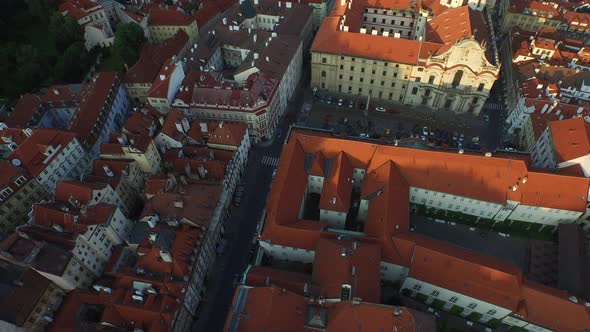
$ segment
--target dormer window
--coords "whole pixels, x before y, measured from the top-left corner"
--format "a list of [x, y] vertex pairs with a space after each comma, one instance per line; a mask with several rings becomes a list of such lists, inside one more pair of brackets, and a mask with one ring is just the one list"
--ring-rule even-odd
[[15, 182], [18, 186], [20, 186], [26, 182], [26, 178], [24, 176], [20, 176]]

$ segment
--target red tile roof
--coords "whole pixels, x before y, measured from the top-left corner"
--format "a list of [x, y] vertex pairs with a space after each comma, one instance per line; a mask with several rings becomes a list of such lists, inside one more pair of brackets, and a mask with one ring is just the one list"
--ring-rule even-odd
[[163, 99], [168, 97], [168, 93], [170, 85], [170, 80], [173, 73], [181, 64], [179, 63], [175, 63], [174, 58], [171, 58], [164, 63], [161, 68], [159, 72], [156, 76], [153, 81], [150, 89], [148, 93], [148, 98], [161, 98]]
[[151, 84], [155, 78], [165, 61], [175, 56], [179, 57], [186, 46], [189, 40], [188, 36], [185, 31], [181, 29], [171, 38], [158, 45], [150, 44], [147, 43], [142, 47], [139, 59], [125, 74], [123, 82], [132, 84], [137, 83], [142, 83]]
[[32, 121], [34, 117], [39, 116], [38, 114], [43, 111], [43, 104], [41, 99], [39, 96], [32, 94], [26, 94], [17, 101], [14, 110], [5, 121], [6, 125], [10, 127], [26, 128], [32, 125]]
[[348, 213], [350, 206], [350, 201], [352, 190], [352, 180], [353, 170], [346, 154], [341, 151], [338, 155], [333, 157], [330, 173], [324, 180], [319, 207], [320, 209]]
[[149, 21], [149, 26], [187, 26], [191, 24], [196, 21], [195, 17], [192, 17], [180, 11], [172, 9], [158, 8], [154, 8], [150, 10]]
[[22, 169], [13, 165], [13, 164], [9, 162], [4, 160], [0, 160], [0, 189], [3, 189], [7, 186], [9, 186], [15, 182], [19, 176], [24, 175]]
[[559, 162], [563, 162], [572, 160], [590, 154], [590, 124], [580, 117], [581, 118], [576, 118], [559, 121], [551, 121], [549, 125], [554, 146]]
[[94, 0], [62, 0], [58, 7], [61, 13], [67, 12], [67, 14], [72, 16], [78, 20], [90, 14], [91, 12], [101, 8], [102, 6]]
[[522, 301], [518, 309], [517, 313], [522, 316], [527, 320], [537, 325], [556, 331], [582, 331], [590, 329], [590, 309], [583, 304], [584, 299], [577, 299], [578, 303], [575, 303], [570, 300], [568, 295], [563, 292], [532, 282], [526, 282], [522, 288]]
[[363, 330], [372, 331], [425, 332], [434, 330], [434, 318], [428, 314], [419, 318], [407, 308], [360, 302], [361, 303], [341, 302], [319, 304], [309, 300], [302, 296], [276, 286], [256, 287], [241, 286], [236, 289], [232, 305], [232, 310], [228, 315], [225, 326], [224, 331], [248, 332], [253, 331], [310, 331], [314, 330], [337, 331], [349, 331], [353, 327], [362, 327]]
[[180, 184], [172, 191], [157, 194], [147, 201], [141, 214], [142, 217], [158, 214], [161, 220], [170, 219], [180, 220], [184, 218], [190, 223], [204, 227], [208, 227], [213, 215], [213, 211], [216, 207], [222, 189], [221, 185], [211, 183], [199, 182], [197, 183], [189, 183], [181, 187]]
[[160, 130], [160, 132], [177, 141], [183, 142], [187, 134], [179, 131], [177, 127], [177, 123], [181, 123], [181, 125], [184, 120], [188, 125], [188, 120], [181, 112], [176, 109], [170, 109]]
[[410, 267], [409, 276], [451, 290], [515, 311], [518, 306], [520, 298], [520, 289], [523, 277], [522, 272], [518, 267], [510, 263], [439, 241], [434, 240], [411, 233], [404, 233], [395, 236], [417, 243]]
[[20, 163], [28, 172], [34, 176], [38, 176], [77, 136], [72, 133], [55, 129], [41, 128], [34, 131], [32, 135], [18, 146], [18, 148], [7, 158], [10, 160], [18, 159]]
[[[186, 283], [169, 281], [164, 282], [139, 276], [127, 277], [119, 275], [115, 283], [111, 286], [110, 293], [103, 291], [76, 289], [68, 293], [48, 330], [52, 332], [71, 332], [90, 329], [102, 329], [106, 323], [125, 329], [139, 329], [152, 332], [165, 332], [171, 330], [175, 319], [184, 297], [182, 289], [186, 289]], [[156, 290], [156, 294], [144, 292], [142, 303], [135, 302], [131, 297], [135, 294], [133, 281], [150, 284]], [[92, 313], [85, 309], [93, 308]], [[97, 319], [102, 323], [96, 323]]]
[[109, 204], [97, 204], [81, 209], [73, 206], [66, 202], [53, 202], [49, 203], [39, 203], [33, 205], [33, 212], [34, 224], [39, 226], [51, 228], [55, 225], [61, 226], [65, 232], [80, 233], [85, 232], [89, 226], [96, 225], [103, 225], [109, 222], [113, 213], [115, 212], [116, 207]]
[[159, 119], [161, 114], [150, 106], [146, 105], [149, 107], [144, 107], [141, 111], [137, 111], [133, 113], [127, 120], [123, 128], [123, 132], [131, 134], [140, 135], [153, 136], [153, 132], [159, 124]]
[[543, 3], [535, 1], [523, 0], [511, 0], [509, 11], [515, 13], [524, 14], [525, 9], [528, 9], [529, 11], [528, 15], [532, 15], [535, 11], [537, 16], [541, 16], [540, 13], [543, 12], [545, 13], [543, 17], [548, 17], [549, 13], [553, 15], [553, 19], [559, 19], [559, 13], [555, 7], [550, 3]]
[[375, 285], [379, 285], [380, 279], [381, 250], [379, 244], [338, 240], [331, 238], [323, 238], [319, 240], [315, 255], [313, 267], [313, 281], [319, 285], [322, 289], [322, 295], [326, 298], [331, 299], [336, 298], [340, 300], [342, 285], [347, 284], [352, 287], [351, 293], [351, 297], [358, 297], [367, 302], [380, 303], [380, 288]]
[[93, 192], [97, 190], [102, 190], [109, 185], [97, 183], [91, 183], [74, 180], [64, 180], [62, 181], [58, 181], [55, 192], [55, 201], [67, 202], [71, 199], [75, 199], [81, 204], [85, 204], [93, 199]]
[[77, 133], [79, 138], [82, 143], [88, 146], [93, 146], [100, 135], [105, 125], [105, 121], [98, 119], [102, 115], [106, 119], [111, 110], [113, 101], [120, 85], [119, 77], [117, 73], [113, 72], [98, 72], [86, 86], [82, 94], [80, 105], [77, 111], [71, 121], [70, 126], [71, 131]]
[[209, 144], [214, 144], [238, 147], [240, 146], [245, 135], [247, 135], [247, 125], [242, 123], [226, 123], [222, 121], [220, 122], [209, 122], [207, 127], [209, 136], [207, 142]]
[[[363, 1], [342, 2], [336, 1], [331, 13], [324, 19], [311, 48], [313, 52], [320, 52], [334, 54], [341, 54], [385, 61], [410, 64], [417, 64], [419, 58], [423, 58], [444, 53], [455, 43], [461, 40], [470, 38], [472, 34], [479, 43], [487, 39], [487, 29], [481, 13], [466, 6], [446, 9], [439, 15], [428, 22], [426, 37], [424, 41], [388, 37], [359, 33], [360, 28], [359, 23], [366, 7], [385, 8], [410, 8], [410, 3], [405, 1], [388, 1], [390, 4], [375, 0], [361, 0]], [[348, 32], [339, 30], [341, 24], [349, 28]], [[351, 9], [347, 7], [351, 2]]]
[[[160, 236], [160, 233], [166, 232], [166, 236], [171, 237], [172, 243], [166, 243], [166, 246], [158, 246], [158, 243], [151, 241], [147, 236], [137, 249], [139, 256], [135, 266], [151, 272], [162, 273], [166, 275], [172, 275], [182, 279], [185, 276], [190, 276], [192, 273], [188, 267], [194, 263], [191, 260], [191, 256], [197, 253], [200, 248], [195, 244], [204, 236], [203, 231], [198, 228], [182, 224], [177, 227], [170, 226], [159, 223], [155, 228], [150, 228], [150, 233]], [[168, 251], [171, 257], [171, 262], [164, 261], [161, 257], [161, 250]]]

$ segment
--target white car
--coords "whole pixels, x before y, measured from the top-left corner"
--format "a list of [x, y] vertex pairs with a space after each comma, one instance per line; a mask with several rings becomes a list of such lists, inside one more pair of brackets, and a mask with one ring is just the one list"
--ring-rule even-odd
[[362, 133], [358, 135], [360, 136], [358, 137], [363, 138], [369, 138], [369, 135], [365, 133]]
[[489, 122], [490, 120], [489, 116], [487, 114], [485, 115], [484, 116], [484, 120], [485, 122]]
[[339, 99], [338, 102], [338, 106], [342, 106], [343, 104], [343, 99]]
[[378, 107], [374, 109], [378, 112], [386, 112], [386, 109], [382, 107]]

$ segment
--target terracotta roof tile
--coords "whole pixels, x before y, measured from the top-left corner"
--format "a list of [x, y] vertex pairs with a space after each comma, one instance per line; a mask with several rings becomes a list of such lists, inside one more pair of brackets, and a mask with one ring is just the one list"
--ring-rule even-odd
[[39, 116], [38, 114], [43, 111], [43, 104], [41, 99], [39, 96], [32, 94], [26, 94], [17, 101], [14, 110], [5, 121], [6, 125], [10, 127], [26, 128], [32, 125], [32, 121], [34, 117]]
[[582, 117], [558, 121], [553, 121], [549, 123], [554, 147], [559, 161], [562, 162], [568, 161], [590, 154], [590, 124], [586, 122]]

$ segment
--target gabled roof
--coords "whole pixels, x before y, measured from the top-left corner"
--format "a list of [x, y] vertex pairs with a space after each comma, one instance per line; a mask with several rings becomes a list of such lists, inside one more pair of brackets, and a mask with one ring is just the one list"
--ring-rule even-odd
[[48, 128], [40, 128], [35, 130], [31, 136], [19, 145], [15, 151], [8, 157], [11, 160], [18, 159], [23, 168], [27, 170], [31, 175], [36, 176], [42, 173], [45, 169], [76, 137], [74, 133]]
[[188, 121], [182, 113], [175, 108], [170, 109], [160, 130], [160, 133], [164, 134], [173, 139], [182, 143], [186, 136], [186, 133], [179, 131], [177, 127], [177, 123], [182, 123], [182, 121]]
[[335, 211], [347, 213], [349, 212], [350, 204], [350, 199], [352, 192], [352, 181], [353, 169], [347, 156], [344, 152], [340, 152], [332, 160], [332, 168], [329, 172], [330, 174], [324, 179], [319, 208], [325, 210]]
[[238, 147], [240, 146], [245, 135], [247, 135], [247, 125], [242, 123], [226, 123], [222, 121], [220, 122], [209, 122], [207, 128], [207, 133], [209, 134], [207, 142], [209, 144], [213, 144], [231, 146]]
[[431, 284], [435, 285], [515, 311], [519, 305], [521, 284], [523, 279], [522, 271], [515, 265], [504, 261], [440, 241], [433, 240], [413, 233], [403, 233], [395, 236], [413, 241], [416, 245], [410, 267], [409, 276]]
[[39, 96], [32, 94], [26, 94], [17, 101], [14, 110], [5, 121], [6, 125], [10, 127], [24, 128], [29, 127], [32, 123], [33, 118], [42, 110], [43, 104], [41, 99]]
[[174, 58], [171, 58], [164, 63], [155, 78], [148, 93], [148, 98], [167, 98], [170, 86], [171, 79], [172, 75], [176, 69], [180, 67], [182, 71], [182, 66], [179, 61], [175, 63]]
[[49, 202], [47, 203], [38, 203], [33, 205], [33, 221], [35, 225], [50, 228], [56, 226], [60, 226], [65, 232], [71, 232], [76, 234], [85, 232], [89, 226], [107, 224], [115, 211], [116, 207], [109, 204], [96, 204], [83, 209], [73, 206], [67, 202]]
[[149, 13], [149, 26], [187, 26], [195, 22], [196, 24], [196, 18], [190, 16], [179, 10], [170, 9], [162, 8], [152, 8]]
[[15, 265], [3, 265], [0, 268], [0, 274], [3, 276], [0, 281], [0, 295], [2, 299], [0, 302], [0, 320], [20, 326], [23, 326], [35, 307], [42, 298], [46, 290], [50, 286], [51, 282], [37, 272], [30, 268], [22, 268]]
[[79, 203], [84, 204], [93, 199], [93, 192], [96, 191], [105, 189], [109, 185], [100, 183], [91, 183], [74, 180], [63, 180], [57, 182], [55, 193], [55, 201], [67, 202], [71, 199], [76, 199]]

